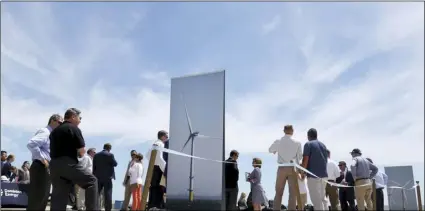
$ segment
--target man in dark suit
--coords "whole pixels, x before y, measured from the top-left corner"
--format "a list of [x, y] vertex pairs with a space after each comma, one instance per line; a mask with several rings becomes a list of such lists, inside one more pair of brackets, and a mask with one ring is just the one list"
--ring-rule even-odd
[[110, 211], [112, 208], [112, 188], [113, 190], [112, 179], [116, 180], [115, 179], [115, 173], [114, 169], [117, 165], [114, 155], [110, 152], [112, 148], [111, 144], [108, 143], [104, 145], [103, 151], [96, 154], [93, 159], [93, 174], [97, 177], [98, 181], [98, 192], [100, 195], [103, 188], [104, 200], [104, 206], [106, 211]]
[[[355, 211], [355, 197], [354, 188], [352, 187], [343, 187], [339, 188], [339, 198], [341, 206], [341, 210], [344, 211]], [[336, 178], [336, 183], [342, 184], [343, 185], [352, 186], [356, 185], [353, 177], [351, 171], [349, 171], [344, 161], [340, 161], [338, 165], [341, 171], [340, 173], [340, 177]]]
[[239, 154], [236, 150], [232, 150], [229, 157], [226, 161], [225, 166], [225, 191], [226, 201], [225, 199], [226, 206], [226, 210], [236, 210], [237, 199], [238, 193], [238, 186], [239, 172], [237, 164], [237, 160], [239, 156]]
[[4, 175], [8, 177], [8, 178], [10, 177], [10, 173], [12, 166], [12, 164], [15, 160], [15, 156], [12, 154], [10, 154], [6, 159], [2, 166], [1, 170], [1, 174], [2, 176]]

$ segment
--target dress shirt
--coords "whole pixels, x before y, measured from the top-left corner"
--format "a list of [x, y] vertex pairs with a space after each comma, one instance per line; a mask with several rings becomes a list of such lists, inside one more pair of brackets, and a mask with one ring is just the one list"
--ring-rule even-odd
[[351, 168], [351, 172], [355, 180], [360, 179], [368, 179], [372, 178], [377, 174], [378, 170], [378, 169], [375, 165], [364, 158], [360, 156], [358, 156], [353, 158], [353, 162], [350, 167]]
[[346, 177], [348, 170], [348, 168], [345, 168], [344, 173], [344, 179], [341, 181], [346, 182]]
[[298, 183], [299, 189], [300, 194], [307, 194], [307, 189], [305, 179], [304, 180], [298, 179]]
[[[159, 166], [162, 172], [166, 171], [165, 170], [166, 164], [166, 162], [163, 157], [163, 153], [160, 151], [158, 151], [155, 160], [154, 165], [155, 165]], [[164, 148], [164, 144], [163, 141], [159, 140], [158, 140], [152, 145], [155, 146], [156, 146]], [[151, 151], [150, 149], [147, 155], [147, 159], [150, 159], [152, 149]]]
[[130, 168], [129, 171], [130, 179], [129, 184], [142, 184], [143, 180], [143, 172], [144, 172], [143, 168], [143, 164], [139, 162], [135, 162]]
[[80, 164], [82, 165], [84, 169], [88, 169], [91, 172], [93, 172], [93, 163], [92, 159], [89, 155], [85, 154], [83, 157], [78, 159]]
[[286, 135], [282, 137], [283, 138], [277, 140], [270, 146], [269, 151], [271, 153], [277, 152], [278, 156], [277, 161], [279, 164], [283, 164], [290, 163], [290, 161], [293, 161], [298, 164], [302, 158], [302, 154], [301, 143], [293, 139], [291, 135]]
[[129, 176], [129, 172], [130, 168], [133, 164], [133, 160], [129, 161], [125, 176]]
[[328, 180], [332, 180], [335, 181], [340, 175], [340, 170], [337, 163], [334, 161], [330, 159], [328, 159], [327, 166], [327, 168]]
[[379, 172], [375, 175], [374, 180], [375, 178], [376, 187], [377, 189], [384, 188], [387, 184], [388, 180], [388, 176], [384, 173], [380, 171], [377, 171]]
[[50, 141], [49, 136], [52, 130], [51, 126], [47, 126], [47, 127], [39, 129], [35, 134], [29, 141], [27, 145], [27, 147], [30, 151], [32, 155], [32, 160], [39, 160], [41, 161], [45, 159], [45, 160], [50, 161]]

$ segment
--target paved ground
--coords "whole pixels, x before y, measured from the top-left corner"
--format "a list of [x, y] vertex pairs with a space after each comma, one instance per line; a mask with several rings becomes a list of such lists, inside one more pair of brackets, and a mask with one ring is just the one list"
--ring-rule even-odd
[[[14, 210], [16, 211], [27, 210], [24, 208], [1, 208], [1, 210], [12, 210], [10, 211]], [[46, 211], [50, 211], [50, 206], [47, 206], [46, 209]], [[67, 209], [67, 210], [71, 211], [73, 209]], [[117, 209], [112, 209], [112, 211], [114, 211]], [[104, 210], [103, 208], [102, 210]]]

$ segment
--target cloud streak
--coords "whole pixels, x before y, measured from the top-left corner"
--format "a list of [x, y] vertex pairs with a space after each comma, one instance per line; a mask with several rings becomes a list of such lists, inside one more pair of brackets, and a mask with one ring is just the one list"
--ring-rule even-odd
[[[251, 28], [269, 36], [245, 38], [244, 43], [261, 43], [271, 49], [254, 49], [250, 52], [238, 51], [237, 46], [228, 45], [229, 53], [190, 46], [188, 57], [203, 58], [201, 62], [194, 61], [190, 64], [182, 64], [162, 58], [149, 57], [149, 53], [157, 49], [148, 49], [146, 43], [138, 41], [150, 36], [163, 36], [160, 30], [154, 35], [142, 30], [149, 20], [149, 13], [138, 14], [135, 9], [125, 9], [116, 22], [112, 16], [105, 20], [91, 14], [83, 23], [64, 24], [70, 18], [60, 14], [54, 4], [40, 4], [31, 8], [21, 5], [16, 8], [6, 4], [2, 13], [2, 31], [8, 31], [2, 35], [1, 49], [2, 63], [2, 79], [8, 86], [2, 85], [2, 127], [15, 128], [30, 132], [45, 124], [46, 118], [53, 113], [62, 112], [68, 107], [79, 107], [83, 112], [84, 120], [81, 126], [87, 137], [107, 137], [122, 146], [134, 145], [154, 139], [156, 130], [168, 128], [169, 114], [169, 89], [169, 77], [187, 74], [189, 69], [199, 69], [209, 57], [222, 67], [236, 51], [240, 54], [251, 53], [260, 57], [265, 54], [271, 58], [247, 69], [245, 62], [253, 65], [256, 61], [235, 61], [229, 70], [228, 93], [233, 97], [227, 99], [226, 116], [226, 149], [237, 149], [242, 152], [264, 152], [273, 140], [282, 135], [282, 125], [290, 123], [296, 127], [296, 138], [304, 142], [307, 130], [311, 127], [318, 128], [320, 137], [328, 146], [336, 157], [346, 158], [348, 151], [357, 146], [375, 157], [376, 162], [409, 162], [423, 159], [423, 85], [423, 38], [424, 32], [423, 7], [409, 3], [399, 4], [403, 6], [393, 6], [389, 4], [376, 4], [369, 10], [375, 14], [368, 24], [355, 19], [343, 24], [331, 26], [311, 7], [301, 5], [300, 12], [293, 14], [276, 14], [266, 23], [259, 21]], [[262, 76], [257, 78], [252, 90], [236, 89], [236, 84], [246, 79], [249, 71]], [[238, 25], [234, 23], [234, 39], [228, 43], [236, 43], [241, 40]], [[400, 156], [390, 158], [382, 147], [399, 152]], [[356, 12], [347, 7], [339, 8], [347, 17]], [[328, 10], [327, 14], [334, 17], [342, 15]], [[176, 70], [162, 71], [155, 70], [168, 70], [168, 66], [174, 66]], [[28, 14], [29, 18], [22, 20], [22, 14]], [[69, 36], [64, 31], [68, 28], [72, 29]], [[292, 55], [294, 60], [286, 60], [287, 55]], [[212, 41], [220, 43], [223, 38]]]

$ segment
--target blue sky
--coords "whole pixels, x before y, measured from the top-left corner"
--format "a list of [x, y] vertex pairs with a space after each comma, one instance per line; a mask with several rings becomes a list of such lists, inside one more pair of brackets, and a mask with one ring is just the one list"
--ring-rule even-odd
[[[297, 139], [304, 143], [307, 129], [311, 127], [318, 128], [320, 138], [330, 149], [335, 160], [350, 160], [348, 153], [354, 147], [360, 148], [380, 166], [413, 164], [415, 176], [423, 185], [424, 135], [424, 11], [422, 3], [240, 3], [163, 3], [144, 2], [133, 3], [3, 3], [1, 17], [1, 114], [1, 148], [17, 155], [17, 166], [31, 157], [24, 146], [37, 128], [44, 126], [52, 113], [63, 113], [68, 106], [82, 109], [83, 122], [81, 126], [88, 146], [100, 149], [105, 142], [111, 142], [119, 163], [113, 197], [118, 200], [123, 198], [122, 178], [131, 148], [145, 153], [158, 130], [169, 127], [169, 109], [170, 77], [226, 69], [226, 150], [237, 149], [241, 152], [240, 172], [251, 171], [250, 163], [253, 156], [258, 156], [264, 159], [264, 184], [268, 198], [273, 198], [276, 169], [275, 157], [266, 153], [270, 144], [281, 135], [283, 125], [290, 123], [295, 126]], [[248, 184], [240, 181], [241, 190], [248, 192]]]

